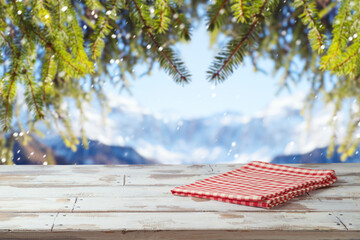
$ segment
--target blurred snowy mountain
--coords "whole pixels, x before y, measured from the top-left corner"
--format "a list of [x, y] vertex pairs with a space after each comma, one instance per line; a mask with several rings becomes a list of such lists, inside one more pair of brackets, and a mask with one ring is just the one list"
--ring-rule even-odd
[[[307, 119], [300, 115], [303, 106], [304, 96], [298, 95], [284, 98], [278, 98], [269, 103], [268, 107], [253, 116], [244, 116], [238, 113], [226, 112], [207, 117], [192, 119], [185, 119], [169, 114], [154, 114], [138, 105], [135, 100], [121, 96], [109, 96], [109, 103], [111, 111], [107, 116], [105, 126], [102, 117], [101, 112], [98, 108], [91, 105], [84, 105], [88, 120], [85, 126], [89, 139], [105, 147], [131, 148], [143, 158], [153, 162], [168, 164], [184, 164], [234, 162], [242, 163], [254, 160], [269, 161], [279, 156], [300, 155], [328, 145], [332, 130], [327, 124], [332, 114], [332, 106], [324, 107], [318, 104], [314, 108], [311, 125], [307, 125]], [[74, 155], [60, 143], [61, 139], [55, 133], [48, 131], [45, 139], [38, 139], [53, 149], [56, 154], [68, 159], [74, 159]], [[346, 115], [338, 114], [337, 119], [339, 130], [337, 134], [339, 141], [345, 136]], [[79, 116], [74, 110], [72, 116], [75, 124], [78, 120]], [[96, 147], [97, 151], [101, 151], [102, 147]], [[88, 149], [95, 148], [94, 144]]]

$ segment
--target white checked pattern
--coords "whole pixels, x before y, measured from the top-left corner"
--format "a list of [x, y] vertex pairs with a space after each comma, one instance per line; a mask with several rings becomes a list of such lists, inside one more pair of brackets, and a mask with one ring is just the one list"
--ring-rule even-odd
[[335, 182], [337, 178], [334, 170], [318, 170], [292, 167], [267, 163], [263, 162], [254, 161], [232, 171], [205, 179], [196, 182], [191, 184], [174, 188], [171, 192], [175, 195], [197, 197], [256, 207], [270, 208], [287, 201], [297, 196], [321, 187], [327, 186]]

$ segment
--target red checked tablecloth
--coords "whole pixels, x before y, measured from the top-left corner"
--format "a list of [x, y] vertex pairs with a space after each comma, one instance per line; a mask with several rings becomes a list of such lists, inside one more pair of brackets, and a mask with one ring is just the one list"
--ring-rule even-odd
[[235, 170], [195, 182], [191, 184], [178, 187], [171, 190], [174, 195], [198, 197], [203, 198], [256, 207], [271, 208], [279, 204], [287, 201], [297, 196], [318, 188], [327, 186], [335, 182], [337, 178], [334, 170], [320, 170], [300, 168], [254, 161], [247, 164]]

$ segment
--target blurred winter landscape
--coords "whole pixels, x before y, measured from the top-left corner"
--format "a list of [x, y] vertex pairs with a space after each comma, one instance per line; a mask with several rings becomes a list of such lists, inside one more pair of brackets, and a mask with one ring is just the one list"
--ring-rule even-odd
[[[85, 128], [90, 143], [87, 150], [80, 144], [75, 152], [65, 146], [60, 136], [54, 128], [49, 129], [44, 126], [39, 126], [45, 137], [40, 137], [32, 133], [33, 141], [24, 146], [17, 142], [14, 146], [14, 163], [19, 164], [191, 164], [233, 163], [244, 163], [255, 160], [278, 163], [299, 163], [340, 162], [340, 156], [336, 151], [329, 160], [326, 156], [326, 151], [330, 141], [332, 129], [328, 124], [333, 114], [333, 105], [324, 106], [321, 95], [319, 96], [313, 109], [310, 125], [307, 118], [301, 114], [304, 105], [305, 93], [309, 92], [310, 84], [306, 79], [291, 87], [290, 91], [283, 89], [278, 96], [280, 75], [271, 75], [274, 62], [263, 60], [259, 61], [259, 66], [268, 73], [254, 72], [250, 59], [245, 59], [245, 64], [241, 67], [224, 83], [215, 86], [206, 81], [204, 74], [214, 55], [221, 46], [211, 47], [204, 21], [200, 21], [195, 28], [190, 44], [178, 44], [177, 49], [193, 74], [194, 81], [184, 87], [174, 83], [170, 77], [155, 65], [151, 75], [139, 76], [148, 71], [147, 66], [139, 66], [133, 70], [138, 77], [131, 87], [132, 94], [120, 93], [111, 86], [105, 87], [110, 109], [104, 120], [101, 107], [94, 101], [91, 105], [84, 103], [84, 111], [87, 117]], [[348, 113], [345, 107], [343, 112], [335, 117], [337, 122], [337, 143], [342, 142], [346, 130]], [[80, 138], [79, 111], [75, 106], [71, 106], [71, 117], [76, 135]], [[359, 150], [345, 162], [360, 162]], [[347, 107], [359, 107], [357, 102], [349, 102]], [[110, 65], [109, 71], [113, 73], [115, 78], [120, 78]], [[17, 135], [26, 134], [17, 131]]]
[[[138, 104], [134, 99], [118, 95], [109, 98], [109, 105], [111, 109], [105, 120], [105, 125], [101, 114], [101, 110], [93, 105], [84, 105], [88, 120], [85, 127], [90, 143], [89, 148], [85, 149], [81, 146], [74, 152], [65, 146], [60, 136], [54, 131], [41, 127], [45, 134], [45, 138], [34, 136], [34, 142], [24, 146], [18, 144], [14, 146], [15, 162], [19, 164], [42, 164], [50, 157], [54, 159], [57, 164], [200, 164], [226, 163], [245, 163], [253, 160], [280, 163], [340, 162], [339, 154], [335, 153], [331, 159], [326, 159], [326, 148], [329, 143], [332, 129], [328, 126], [328, 122], [332, 115], [332, 106], [324, 107], [321, 102], [315, 105], [311, 122], [309, 126], [307, 120], [301, 113], [305, 96], [301, 93], [297, 95], [277, 98], [270, 102], [267, 107], [253, 115], [243, 115], [237, 112], [224, 112], [200, 118], [180, 118], [171, 114], [159, 114], [151, 112]], [[341, 141], [346, 129], [346, 114], [336, 116], [339, 130], [337, 133], [338, 141]], [[349, 158], [346, 162], [360, 162], [358, 150], [355, 155]], [[71, 117], [75, 125], [79, 122], [79, 116], [75, 110]]]

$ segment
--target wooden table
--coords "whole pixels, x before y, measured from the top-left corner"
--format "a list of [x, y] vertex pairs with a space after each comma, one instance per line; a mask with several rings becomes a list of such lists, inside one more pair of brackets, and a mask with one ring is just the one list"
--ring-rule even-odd
[[172, 196], [170, 190], [175, 186], [186, 184], [240, 167], [242, 165], [204, 165], [104, 166], [0, 166], [0, 239], [75, 239], [216, 239], [360, 239], [360, 164], [348, 164], [332, 164], [292, 165], [295, 166], [313, 168], [335, 169], [339, 178], [338, 182], [329, 187], [317, 190], [270, 210], [187, 197]]

